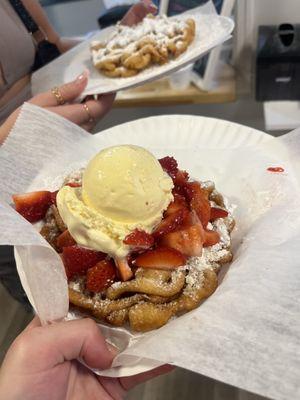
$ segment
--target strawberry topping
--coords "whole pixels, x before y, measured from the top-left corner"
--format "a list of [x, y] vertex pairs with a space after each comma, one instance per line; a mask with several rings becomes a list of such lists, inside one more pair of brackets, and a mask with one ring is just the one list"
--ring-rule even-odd
[[164, 247], [159, 247], [155, 249], [147, 251], [136, 258], [135, 263], [136, 266], [145, 268], [164, 269], [173, 269], [180, 266], [184, 265], [186, 261], [186, 257], [181, 253], [175, 249]]
[[120, 277], [122, 281], [126, 281], [130, 279], [133, 275], [133, 273], [129, 265], [128, 260], [126, 257], [124, 258], [116, 258], [115, 261], [118, 271]]
[[196, 224], [185, 228], [169, 233], [165, 235], [161, 238], [161, 243], [163, 246], [167, 246], [178, 251], [183, 254], [187, 256], [201, 256], [202, 252], [204, 237], [203, 229], [201, 224]]
[[219, 218], [226, 218], [228, 216], [228, 212], [222, 208], [212, 207], [211, 210], [210, 220], [213, 221]]
[[73, 187], [74, 188], [83, 186], [79, 183], [73, 182], [69, 182], [64, 185], [66, 186]]
[[137, 249], [146, 249], [152, 247], [154, 243], [154, 239], [152, 235], [147, 233], [146, 232], [141, 230], [136, 229], [124, 238], [124, 244], [131, 246]]
[[73, 245], [71, 246], [63, 247], [62, 257], [66, 272], [67, 276], [69, 279], [76, 275], [86, 274], [85, 273], [88, 269], [92, 267], [98, 262], [103, 260], [107, 255], [104, 253], [95, 251], [81, 247], [77, 245]]
[[170, 177], [174, 178], [176, 175], [178, 171], [178, 164], [176, 160], [172, 157], [167, 156], [158, 160], [162, 167], [164, 171], [168, 173]]
[[205, 228], [210, 220], [210, 214], [211, 210], [210, 203], [208, 197], [208, 193], [204, 190], [203, 190], [198, 182], [187, 182], [185, 186], [185, 190], [187, 198], [190, 202], [191, 209], [195, 211], [199, 218], [204, 228]]
[[220, 236], [218, 232], [211, 230], [205, 230], [205, 237], [203, 246], [205, 247], [212, 246], [220, 242]]
[[97, 293], [102, 291], [111, 285], [114, 281], [116, 275], [114, 263], [110, 260], [102, 260], [92, 267], [88, 269], [86, 279], [86, 288], [92, 292]]
[[15, 206], [17, 212], [30, 222], [36, 222], [44, 218], [46, 213], [48, 209], [51, 204], [51, 191], [35, 191], [37, 192], [32, 192], [24, 194], [16, 194], [12, 196]]
[[166, 211], [165, 212], [165, 216], [169, 216], [169, 215], [174, 213], [182, 209], [188, 209], [188, 205], [186, 201], [184, 196], [183, 196], [179, 194], [175, 193], [173, 194], [174, 198], [174, 201], [170, 203]]
[[64, 232], [59, 235], [56, 241], [56, 245], [61, 251], [64, 247], [71, 246], [75, 245], [76, 243], [75, 241], [68, 230], [67, 228]]
[[188, 210], [186, 208], [182, 208], [175, 211], [177, 212], [172, 213], [164, 218], [158, 225], [153, 233], [153, 235], [156, 239], [160, 237], [165, 234], [169, 233], [175, 230], [181, 225], [188, 214]]
[[178, 170], [175, 177], [173, 181], [175, 186], [186, 186], [184, 185], [188, 182], [189, 176], [188, 172], [184, 170]]

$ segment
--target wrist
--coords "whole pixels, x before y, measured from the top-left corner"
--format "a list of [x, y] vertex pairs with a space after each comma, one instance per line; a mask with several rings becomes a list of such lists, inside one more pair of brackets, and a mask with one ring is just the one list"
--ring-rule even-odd
[[58, 45], [60, 41], [60, 36], [55, 32], [51, 32], [49, 33], [45, 32], [45, 35], [48, 41], [58, 46]]

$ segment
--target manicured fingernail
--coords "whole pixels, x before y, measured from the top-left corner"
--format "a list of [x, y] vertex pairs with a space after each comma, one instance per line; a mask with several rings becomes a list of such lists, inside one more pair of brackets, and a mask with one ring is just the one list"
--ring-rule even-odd
[[85, 69], [82, 74], [81, 74], [76, 78], [76, 82], [79, 83], [80, 83], [84, 80], [86, 80], [89, 76], [89, 70], [87, 69]]

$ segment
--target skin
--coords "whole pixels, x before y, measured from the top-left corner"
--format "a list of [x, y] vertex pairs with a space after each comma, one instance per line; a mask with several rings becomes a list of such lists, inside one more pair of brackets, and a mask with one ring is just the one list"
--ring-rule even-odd
[[118, 400], [123, 399], [127, 391], [138, 384], [162, 374], [169, 372], [174, 368], [167, 365], [160, 367], [148, 372], [131, 377], [119, 378], [100, 377], [76, 360], [80, 358], [91, 368], [104, 369], [109, 368], [117, 351], [108, 347], [95, 322], [90, 319], [62, 322], [42, 327], [38, 318], [35, 318], [29, 325], [17, 338], [8, 351], [0, 371], [0, 398], [8, 400], [95, 400]]

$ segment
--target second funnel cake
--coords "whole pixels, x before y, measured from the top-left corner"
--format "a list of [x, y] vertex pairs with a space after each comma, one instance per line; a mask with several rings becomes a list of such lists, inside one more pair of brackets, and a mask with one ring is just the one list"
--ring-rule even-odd
[[94, 66], [107, 76], [112, 77], [128, 77], [133, 76], [152, 65], [158, 64], [161, 65], [166, 63], [185, 52], [194, 39], [195, 35], [195, 23], [192, 18], [180, 19], [170, 19], [166, 17], [154, 17], [150, 15], [144, 19], [141, 23], [131, 27], [120, 25], [117, 26], [116, 31], [110, 39], [105, 42], [95, 41], [91, 44], [92, 57]]

